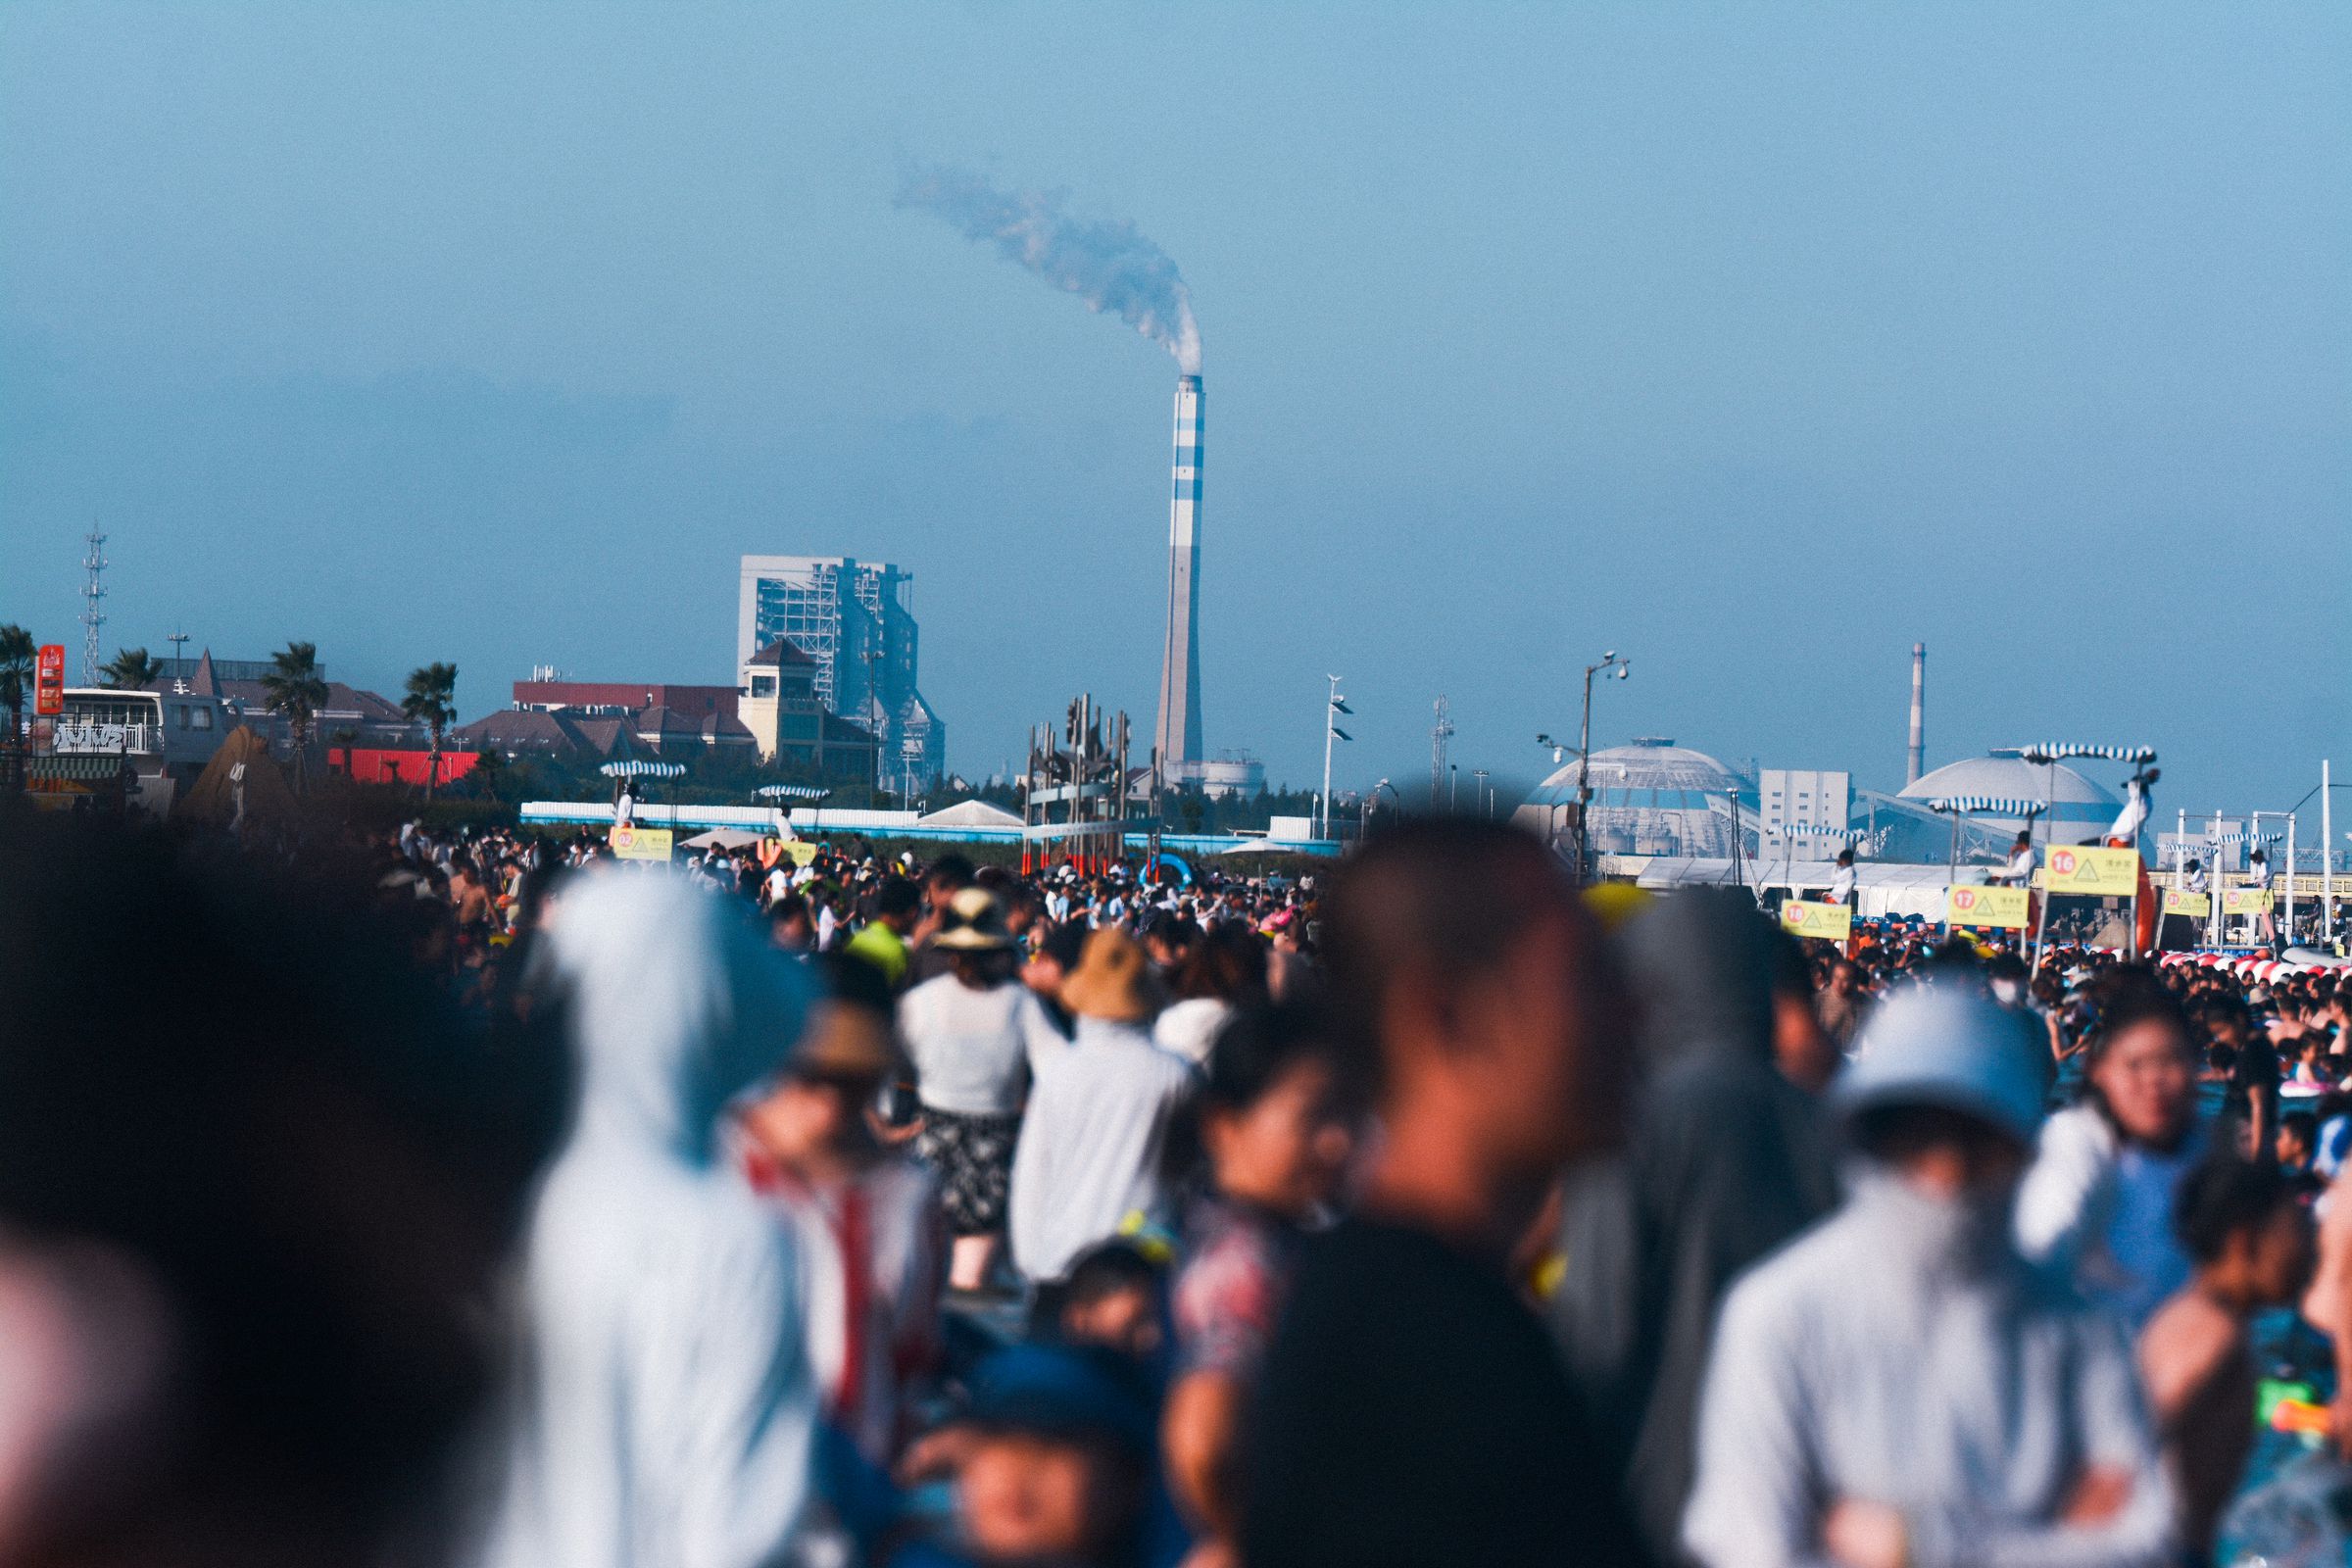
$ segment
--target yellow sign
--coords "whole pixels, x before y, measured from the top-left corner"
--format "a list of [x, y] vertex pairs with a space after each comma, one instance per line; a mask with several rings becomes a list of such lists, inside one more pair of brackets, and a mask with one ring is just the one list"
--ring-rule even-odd
[[2223, 911], [2225, 915], [2250, 915], [2268, 912], [2273, 906], [2273, 892], [2267, 889], [2241, 888], [2229, 888], [2223, 892]]
[[2090, 846], [2055, 846], [2049, 849], [2045, 886], [2056, 895], [2130, 896], [2135, 891], [2140, 867], [2138, 853], [2132, 849]]
[[672, 858], [673, 830], [637, 827], [630, 823], [613, 827], [609, 843], [615, 856], [623, 859], [641, 859], [666, 862]]
[[2162, 893], [2162, 912], [2169, 916], [2179, 916], [2202, 920], [2209, 918], [2211, 911], [2210, 896], [2205, 893], [2167, 888]]
[[1846, 906], [1805, 901], [1791, 900], [1781, 905], [1781, 923], [1793, 936], [1842, 942], [1850, 939], [1852, 910]]
[[784, 841], [781, 847], [784, 859], [788, 859], [797, 867], [807, 866], [812, 862], [818, 854], [818, 846], [814, 843], [803, 840]]
[[2030, 923], [2030, 895], [2024, 888], [1953, 885], [1947, 888], [1947, 910], [1950, 924], [1967, 926], [2025, 929]]

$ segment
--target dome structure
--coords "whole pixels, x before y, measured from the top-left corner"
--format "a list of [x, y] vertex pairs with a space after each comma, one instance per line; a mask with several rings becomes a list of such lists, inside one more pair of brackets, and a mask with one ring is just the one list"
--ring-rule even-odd
[[[1972, 797], [2052, 803], [2042, 819], [2058, 842], [2076, 843], [2097, 836], [2113, 823], [2123, 807], [2118, 796], [2065, 763], [2037, 764], [2014, 756], [1988, 756], [1959, 760], [1932, 770], [1902, 790], [1898, 798], [1922, 802]], [[2024, 817], [1989, 813], [1971, 813], [1972, 822], [2013, 833], [2026, 827]]]
[[[1588, 842], [1595, 854], [1731, 857], [1739, 833], [1740, 803], [1753, 792], [1743, 777], [1710, 756], [1661, 738], [1642, 738], [1628, 745], [1595, 750], [1589, 760], [1592, 809]], [[1554, 840], [1572, 832], [1581, 764], [1572, 760], [1545, 778], [1514, 816]]]

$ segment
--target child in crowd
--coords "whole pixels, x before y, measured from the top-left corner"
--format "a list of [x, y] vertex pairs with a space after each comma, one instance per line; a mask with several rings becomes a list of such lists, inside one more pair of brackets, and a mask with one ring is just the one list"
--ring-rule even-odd
[[1023, 1345], [1001, 1352], [979, 1368], [968, 1414], [925, 1448], [938, 1466], [954, 1476], [956, 1496], [950, 1544], [911, 1544], [888, 1558], [893, 1568], [992, 1568], [1047, 1564], [1059, 1568], [1129, 1568], [1152, 1558], [1146, 1543], [1165, 1509], [1156, 1488], [1152, 1407], [1130, 1361], [1110, 1351], [1064, 1346]]
[[2181, 1539], [2195, 1562], [2209, 1560], [2219, 1520], [2238, 1485], [2253, 1446], [2256, 1370], [2246, 1328], [2252, 1312], [2295, 1299], [2312, 1271], [2312, 1226], [2287, 1177], [2278, 1167], [2222, 1156], [2206, 1162], [2181, 1183], [2176, 1205], [2176, 1227], [2195, 1268], [2190, 1283], [2156, 1311], [2139, 1338], [2138, 1359], [2176, 1490]]
[[2291, 1111], [2282, 1116], [2274, 1148], [2275, 1159], [2282, 1175], [2299, 1197], [2308, 1199], [2316, 1194], [2325, 1183], [2313, 1170], [2318, 1141], [2318, 1121], [2310, 1111]]
[[1317, 1011], [1295, 1004], [1248, 1007], [1227, 1017], [1207, 1055], [1205, 1077], [1179, 1159], [1205, 1162], [1206, 1187], [1186, 1215], [1186, 1258], [1171, 1293], [1178, 1361], [1161, 1430], [1171, 1487], [1202, 1543], [1195, 1563], [1228, 1562], [1240, 1519], [1235, 1481], [1246, 1399], [1274, 1330], [1304, 1231], [1338, 1199], [1355, 1143], [1354, 1108], [1331, 1035]]
[[1152, 1362], [1166, 1342], [1164, 1272], [1143, 1244], [1122, 1239], [1100, 1244], [1079, 1256], [1065, 1280], [1041, 1288], [1032, 1305], [1032, 1335], [1036, 1339], [1116, 1351], [1146, 1365]]

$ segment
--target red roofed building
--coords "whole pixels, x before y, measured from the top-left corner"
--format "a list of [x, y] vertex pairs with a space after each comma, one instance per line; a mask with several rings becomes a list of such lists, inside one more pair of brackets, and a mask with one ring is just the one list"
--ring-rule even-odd
[[659, 708], [697, 720], [717, 717], [736, 719], [738, 693], [735, 687], [618, 682], [583, 682], [564, 680], [531, 680], [513, 682], [513, 702], [515, 710], [615, 715]]

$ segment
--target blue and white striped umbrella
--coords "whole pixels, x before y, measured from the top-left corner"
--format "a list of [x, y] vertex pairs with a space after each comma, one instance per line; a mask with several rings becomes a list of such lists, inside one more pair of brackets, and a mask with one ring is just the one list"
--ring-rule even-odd
[[2203, 835], [2201, 842], [2228, 846], [2250, 842], [2265, 845], [2275, 845], [2282, 842], [2283, 834], [2277, 832], [2268, 832], [2256, 837], [2241, 829], [2225, 829], [2217, 832], [2209, 828]]
[[684, 764], [672, 761], [633, 760], [608, 762], [599, 769], [607, 777], [633, 778], [639, 777], [671, 778], [681, 776], [687, 771]]
[[2036, 765], [2067, 759], [2094, 759], [2140, 764], [2155, 760], [2157, 754], [2152, 747], [2079, 744], [2071, 743], [2044, 743], [2018, 749], [2020, 758]]
[[753, 793], [760, 798], [815, 801], [828, 798], [833, 791], [823, 788], [794, 784], [774, 784], [760, 788]]
[[1984, 813], [2011, 816], [2032, 816], [2046, 810], [2049, 803], [2012, 798], [1978, 796], [1934, 798], [1926, 803], [1932, 810], [1948, 814], [1967, 813]]
[[1771, 830], [1773, 836], [1784, 838], [1822, 838], [1856, 843], [1871, 836], [1866, 830], [1844, 829], [1799, 824], [1785, 824]]

